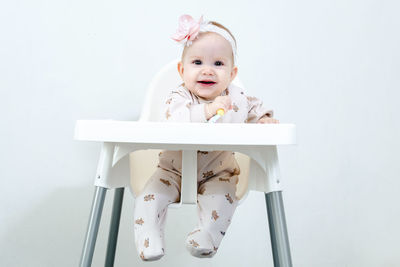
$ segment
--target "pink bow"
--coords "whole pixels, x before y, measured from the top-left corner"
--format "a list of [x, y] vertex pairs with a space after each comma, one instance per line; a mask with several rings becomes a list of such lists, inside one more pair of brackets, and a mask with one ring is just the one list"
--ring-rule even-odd
[[187, 39], [187, 41], [191, 41], [195, 39], [199, 33], [200, 27], [201, 22], [202, 23], [203, 17], [202, 15], [198, 22], [197, 22], [189, 15], [181, 15], [179, 19], [179, 24], [176, 33], [171, 36], [172, 39], [178, 42], [181, 42]]

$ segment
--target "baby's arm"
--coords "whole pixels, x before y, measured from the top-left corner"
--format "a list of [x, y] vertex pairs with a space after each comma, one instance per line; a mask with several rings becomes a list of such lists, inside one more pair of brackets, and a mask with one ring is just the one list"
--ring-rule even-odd
[[247, 96], [247, 97], [249, 108], [247, 123], [279, 123], [279, 120], [274, 119], [273, 116], [273, 110], [268, 109], [264, 107], [262, 102], [259, 98]]
[[165, 115], [165, 119], [170, 122], [207, 122], [207, 120], [214, 116], [219, 108], [224, 108], [222, 109], [227, 110], [231, 108], [231, 102], [230, 97], [226, 96], [221, 96], [217, 97], [214, 101], [208, 104], [204, 103], [193, 103], [193, 97], [189, 91], [179, 88], [175, 91], [171, 92], [167, 99], [166, 104]]
[[226, 111], [232, 108], [231, 104], [231, 100], [229, 96], [219, 96], [214, 99], [214, 101], [208, 104], [199, 104], [193, 103], [192, 97], [189, 92], [178, 87], [178, 90], [171, 92], [166, 101], [165, 119], [170, 122], [205, 122], [216, 114], [218, 109], [222, 108]]
[[183, 90], [179, 89], [178, 90], [171, 92], [166, 101], [165, 117], [166, 121], [171, 122], [206, 122], [205, 111], [204, 113], [205, 108], [205, 104], [196, 104], [192, 103], [192, 99], [189, 93]]

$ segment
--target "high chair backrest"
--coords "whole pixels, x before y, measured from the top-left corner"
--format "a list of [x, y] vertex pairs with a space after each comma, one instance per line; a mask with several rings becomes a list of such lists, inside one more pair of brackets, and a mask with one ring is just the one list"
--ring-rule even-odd
[[178, 87], [182, 82], [181, 78], [177, 70], [177, 65], [180, 59], [176, 59], [165, 66], [155, 75], [149, 86], [147, 90], [146, 95], [145, 101], [140, 115], [140, 121], [160, 121], [162, 117], [163, 108], [165, 107], [165, 101], [168, 95], [173, 89]]
[[[156, 74], [148, 87], [145, 100], [139, 120], [142, 121], [161, 121], [163, 116], [164, 116], [165, 102], [169, 93], [173, 90], [177, 88], [182, 84], [182, 80], [178, 73], [177, 66], [179, 59], [176, 59], [165, 66]], [[131, 186], [131, 191], [135, 196], [139, 193], [155, 170], [158, 162], [158, 153], [162, 150], [143, 150], [130, 153], [130, 164]], [[237, 186], [237, 196], [240, 200], [247, 192], [250, 160], [248, 156], [236, 152], [236, 158], [239, 164], [242, 173], [239, 176], [239, 182]], [[239, 87], [243, 87], [239, 79], [236, 77], [233, 83]]]

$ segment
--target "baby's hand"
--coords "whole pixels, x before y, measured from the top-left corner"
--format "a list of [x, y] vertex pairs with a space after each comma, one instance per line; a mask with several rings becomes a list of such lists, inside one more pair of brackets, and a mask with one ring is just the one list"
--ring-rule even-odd
[[219, 96], [215, 98], [214, 102], [207, 104], [205, 107], [206, 118], [208, 119], [215, 115], [217, 112], [217, 110], [221, 108], [225, 110], [225, 112], [229, 110], [230, 109], [232, 109], [231, 100], [229, 96]]
[[262, 124], [266, 123], [270, 124], [268, 123], [279, 123], [279, 120], [272, 118], [270, 118], [266, 116], [265, 116], [261, 118], [256, 122], [258, 123], [262, 123]]

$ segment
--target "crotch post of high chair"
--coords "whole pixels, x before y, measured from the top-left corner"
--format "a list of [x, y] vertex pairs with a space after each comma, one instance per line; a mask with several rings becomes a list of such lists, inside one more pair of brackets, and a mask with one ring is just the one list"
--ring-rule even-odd
[[181, 183], [181, 204], [197, 204], [197, 151], [193, 150], [182, 150], [182, 176]]
[[[80, 267], [86, 267], [91, 266], [98, 231], [106, 193], [107, 189], [116, 189], [115, 193], [106, 258], [106, 267], [113, 266], [124, 188], [130, 187], [129, 170], [129, 163], [123, 168], [115, 168], [116, 164], [123, 165], [124, 160], [129, 153], [134, 151], [151, 149], [182, 150], [182, 169], [181, 202], [175, 206], [183, 204], [197, 204], [197, 151], [228, 151], [239, 152], [250, 157], [250, 169], [248, 185], [248, 190], [264, 191], [268, 216], [271, 242], [273, 254], [274, 266], [292, 266], [289, 243], [282, 197], [282, 188], [276, 144], [282, 145], [295, 143], [295, 126], [290, 124], [284, 125], [231, 125], [177, 124], [129, 122], [115, 121], [78, 121], [75, 131], [75, 139], [79, 140], [103, 142], [95, 179], [95, 191], [85, 240], [81, 258]], [[231, 132], [231, 135], [221, 137], [217, 134], [222, 130]], [[117, 175], [114, 171], [119, 169], [123, 171]], [[244, 137], [250, 135], [254, 138], [249, 139]], [[122, 176], [128, 173], [128, 178]], [[214, 135], [214, 139], [207, 138]]]

